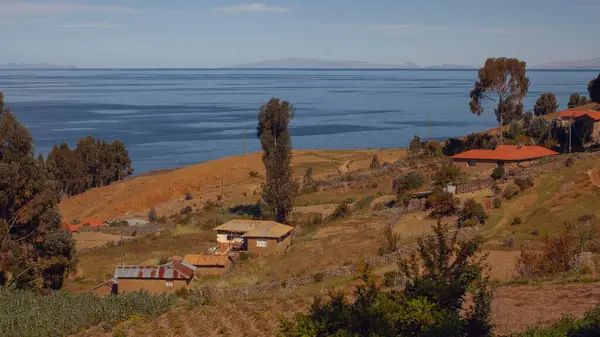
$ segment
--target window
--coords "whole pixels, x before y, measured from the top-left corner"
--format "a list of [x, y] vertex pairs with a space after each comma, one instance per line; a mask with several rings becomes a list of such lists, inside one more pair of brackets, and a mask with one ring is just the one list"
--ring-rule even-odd
[[166, 282], [165, 286], [167, 287], [171, 287], [173, 286], [173, 282], [171, 281], [166, 281]]
[[467, 164], [469, 167], [474, 167], [476, 166], [476, 162], [473, 160], [469, 160]]
[[268, 247], [268, 241], [266, 240], [256, 240], [256, 243], [257, 247], [266, 248]]

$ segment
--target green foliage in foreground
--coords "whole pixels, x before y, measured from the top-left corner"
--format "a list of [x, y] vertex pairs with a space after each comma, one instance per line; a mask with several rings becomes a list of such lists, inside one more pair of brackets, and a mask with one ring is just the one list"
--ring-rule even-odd
[[[345, 337], [372, 336], [491, 336], [491, 294], [486, 273], [488, 267], [483, 256], [479, 253], [483, 240], [479, 238], [468, 240], [459, 239], [457, 233], [450, 234], [447, 227], [439, 224], [433, 228], [436, 234], [419, 241], [418, 253], [405, 260], [401, 260], [398, 265], [398, 274], [406, 283], [403, 291], [386, 291], [379, 289], [367, 269], [361, 277], [363, 283], [356, 288], [354, 301], [350, 301], [341, 293], [331, 293], [331, 301], [326, 303], [317, 297], [313, 303], [307, 315], [297, 314], [294, 320], [282, 322], [281, 335], [286, 337], [331, 336]], [[467, 297], [471, 298], [470, 305], [464, 302]]]
[[588, 312], [583, 319], [576, 319], [570, 316], [566, 316], [556, 323], [549, 327], [543, 328], [533, 328], [516, 336], [523, 337], [568, 337], [572, 336], [583, 337], [587, 337], [600, 336], [600, 306], [597, 306], [596, 308]]
[[119, 295], [111, 295], [101, 299], [89, 293], [76, 295], [60, 292], [53, 296], [42, 296], [26, 291], [8, 291], [0, 289], [0, 336], [67, 336], [100, 324], [107, 330], [114, 328], [117, 324], [128, 319], [135, 314], [150, 317], [155, 317], [167, 311], [173, 306], [175, 299], [174, 295], [153, 295], [143, 292], [136, 292]]

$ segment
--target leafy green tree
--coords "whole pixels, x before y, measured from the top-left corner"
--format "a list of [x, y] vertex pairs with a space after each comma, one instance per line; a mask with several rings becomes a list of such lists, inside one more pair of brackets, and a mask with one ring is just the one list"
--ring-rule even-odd
[[[504, 118], [505, 111], [517, 110], [520, 104], [522, 109], [522, 102], [528, 91], [530, 82], [526, 74], [526, 63], [513, 58], [488, 58], [483, 67], [479, 70], [478, 79], [470, 93], [471, 100], [470, 105], [471, 112], [477, 115], [481, 115], [484, 111], [482, 103], [486, 100], [492, 100], [497, 104], [496, 113], [501, 126], [505, 125]], [[502, 143], [502, 131], [500, 134], [500, 143]]]
[[537, 100], [534, 106], [534, 112], [536, 116], [543, 116], [552, 113], [556, 112], [559, 106], [557, 102], [556, 97], [553, 93], [542, 93], [540, 97]]
[[70, 196], [84, 192], [86, 190], [85, 177], [85, 166], [78, 153], [71, 150], [65, 141], [58, 146], [54, 146], [48, 155], [47, 162], [47, 168], [50, 178], [55, 181], [55, 185], [57, 190]]
[[41, 170], [44, 171], [46, 170], [46, 164], [43, 155], [40, 153], [37, 158], [36, 163]]
[[418, 156], [420, 153], [422, 149], [422, 144], [421, 140], [419, 136], [415, 135], [411, 141], [409, 145], [409, 153], [414, 156]]
[[526, 131], [528, 129], [530, 124], [534, 117], [534, 114], [530, 111], [528, 111], [523, 114], [523, 127]]
[[282, 101], [277, 98], [273, 98], [260, 107], [258, 118], [257, 135], [260, 140], [263, 151], [263, 161], [266, 171], [266, 180], [262, 186], [262, 198], [267, 205], [274, 220], [285, 223], [293, 207], [293, 202], [298, 190], [298, 184], [292, 178], [291, 160], [292, 156], [292, 145], [289, 130], [289, 121], [294, 118], [295, 109], [293, 105], [286, 101]]
[[600, 73], [597, 78], [589, 82], [588, 86], [588, 90], [590, 98], [592, 102], [600, 104]]
[[578, 93], [572, 93], [569, 99], [568, 108], [574, 108], [576, 107], [585, 105], [589, 103], [587, 97], [583, 96]]
[[528, 129], [528, 135], [534, 139], [538, 143], [539, 143], [548, 137], [550, 131], [550, 127], [551, 127], [550, 123], [546, 118], [542, 117], [535, 117], [532, 121]]
[[3, 97], [0, 93], [0, 156], [0, 286], [8, 288], [33, 288], [39, 286], [55, 289], [59, 288], [66, 273], [75, 267], [75, 248], [71, 233], [61, 229], [61, 218], [56, 206], [57, 196], [52, 184], [47, 180], [46, 175], [34, 158], [34, 151], [32, 137], [28, 130], [4, 107]]
[[[307, 314], [297, 314], [293, 321], [283, 321], [281, 333], [284, 336], [411, 336], [462, 336], [469, 337], [492, 335], [491, 316], [491, 292], [487, 275], [489, 268], [480, 252], [483, 241], [480, 237], [469, 240], [459, 240], [457, 233], [450, 235], [448, 227], [439, 223], [433, 228], [435, 233], [420, 241], [418, 249], [411, 257], [400, 261], [398, 265], [399, 276], [407, 281], [404, 291], [384, 291], [378, 288], [368, 268], [363, 273], [361, 277], [362, 283], [356, 287], [355, 300], [350, 303], [342, 293], [331, 293], [331, 299], [327, 304], [319, 298], [315, 299]], [[472, 299], [470, 306], [466, 302], [468, 297]]]
[[442, 153], [447, 156], [452, 156], [463, 152], [466, 150], [466, 146], [465, 142], [459, 139], [455, 138], [449, 138], [445, 143], [443, 148], [442, 149]]

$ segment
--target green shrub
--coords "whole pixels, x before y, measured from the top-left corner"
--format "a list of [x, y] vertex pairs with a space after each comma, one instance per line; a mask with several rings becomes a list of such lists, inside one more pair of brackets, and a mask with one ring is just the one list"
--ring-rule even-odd
[[583, 319], [577, 319], [571, 316], [565, 316], [559, 321], [548, 327], [538, 327], [532, 328], [516, 336], [519, 337], [565, 337], [569, 336], [586, 337], [593, 337], [600, 336], [600, 306], [597, 306], [586, 313]]
[[503, 197], [508, 200], [516, 196], [520, 193], [520, 189], [517, 185], [513, 184], [508, 184], [510, 185], [506, 186], [503, 192]]
[[505, 176], [505, 168], [503, 167], [496, 167], [492, 172], [491, 177], [496, 180], [501, 179]]
[[250, 255], [246, 252], [241, 252], [239, 255], [239, 261], [245, 261], [249, 259]]
[[191, 193], [190, 192], [186, 192], [184, 197], [186, 201], [187, 200], [188, 201], [193, 200], [193, 197]]
[[82, 222], [78, 219], [73, 219], [71, 223], [71, 224], [76, 225], [81, 223]]
[[573, 166], [575, 162], [573, 158], [571, 157], [570, 157], [566, 159], [564, 163], [566, 167], [571, 167]]
[[331, 220], [335, 220], [344, 218], [348, 216], [352, 215], [352, 210], [350, 206], [345, 202], [341, 202], [343, 203], [338, 204], [336, 208], [333, 213], [329, 216]]
[[464, 204], [460, 212], [460, 219], [459, 223], [462, 223], [463, 226], [471, 227], [478, 224], [483, 224], [488, 217], [487, 213], [486, 213], [482, 204], [478, 203], [473, 199], [467, 199]]
[[354, 208], [357, 209], [361, 210], [362, 209], [366, 209], [370, 207], [370, 205], [373, 201], [375, 199], [374, 196], [368, 196], [366, 197], [362, 197], [354, 204]]
[[451, 163], [444, 163], [440, 169], [436, 172], [432, 178], [435, 182], [435, 185], [439, 187], [446, 187], [450, 183], [458, 183], [462, 175], [461, 171], [459, 167], [455, 166]]
[[522, 223], [522, 221], [520, 217], [514, 217], [511, 223], [511, 225], [518, 225]]
[[437, 217], [440, 216], [449, 216], [454, 214], [457, 212], [460, 201], [452, 193], [445, 192], [440, 189], [435, 189], [433, 193], [428, 196], [426, 203], [427, 208], [431, 209], [431, 216]]
[[171, 295], [152, 295], [146, 292], [134, 292], [107, 296], [101, 299], [90, 293], [85, 293], [74, 295], [59, 291], [50, 296], [42, 296], [29, 292], [17, 290], [11, 292], [0, 287], [0, 336], [61, 336], [72, 335], [100, 324], [106, 330], [112, 329], [119, 323], [129, 319], [133, 314], [151, 318], [156, 317], [166, 312], [173, 306], [175, 297]]
[[403, 195], [407, 191], [417, 189], [423, 186], [425, 182], [425, 177], [422, 173], [413, 171], [403, 175], [395, 179], [394, 180], [392, 186], [393, 190], [395, 191], [397, 195]]
[[251, 171], [248, 173], [249, 177], [253, 178], [257, 178], [261, 175], [257, 172], [255, 171]]
[[521, 178], [516, 178], [515, 180], [515, 184], [518, 186], [521, 191], [524, 191], [534, 186], [534, 182], [533, 177], [529, 176], [531, 177]]
[[502, 202], [500, 198], [494, 198], [492, 201], [492, 207], [498, 209], [496, 208], [500, 208], [502, 204]]
[[383, 282], [384, 286], [389, 287], [394, 287], [396, 286], [398, 282], [399, 274], [397, 271], [387, 271], [389, 272], [385, 272], [383, 278]]
[[505, 236], [502, 243], [503, 247], [509, 248], [513, 248], [515, 247], [515, 243], [514, 238], [510, 233], [509, 235]]
[[313, 279], [314, 283], [319, 283], [323, 281], [324, 279], [324, 274], [322, 272], [318, 272], [314, 274], [313, 275]]

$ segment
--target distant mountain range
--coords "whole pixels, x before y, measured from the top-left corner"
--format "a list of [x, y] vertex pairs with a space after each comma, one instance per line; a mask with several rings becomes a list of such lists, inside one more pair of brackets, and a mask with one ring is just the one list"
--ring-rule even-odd
[[0, 65], [0, 69], [76, 69], [76, 67], [72, 65], [65, 66], [52, 64], [50, 63], [31, 64], [17, 63], [11, 63], [7, 64], [4, 64]]
[[[255, 69], [259, 68], [266, 69], [329, 69], [477, 69], [479, 68], [467, 65], [447, 64], [428, 66], [420, 66], [414, 63], [410, 62], [402, 64], [375, 64], [367, 62], [339, 60], [325, 60], [289, 57], [278, 60], [270, 60], [239, 64], [230, 68], [242, 68]], [[600, 69], [600, 58], [590, 59], [592, 60], [570, 61], [557, 61], [529, 67], [531, 69], [562, 69], [566, 70], [573, 69]]]
[[302, 58], [297, 58], [291, 57], [278, 60], [270, 60], [239, 64], [232, 67], [233, 68], [258, 68], [267, 69], [272, 68], [299, 69], [304, 69], [308, 68], [313, 69], [365, 69], [390, 68], [397, 68], [410, 69], [419, 68], [419, 66], [413, 63], [406, 63], [401, 65], [381, 64], [375, 64], [367, 62], [357, 61], [335, 60], [325, 60]]
[[595, 70], [600, 69], [600, 57], [588, 60], [572, 61], [556, 61], [543, 64], [531, 67], [531, 69], [558, 69], [565, 70], [574, 69], [572, 70], [581, 69], [593, 69]]

